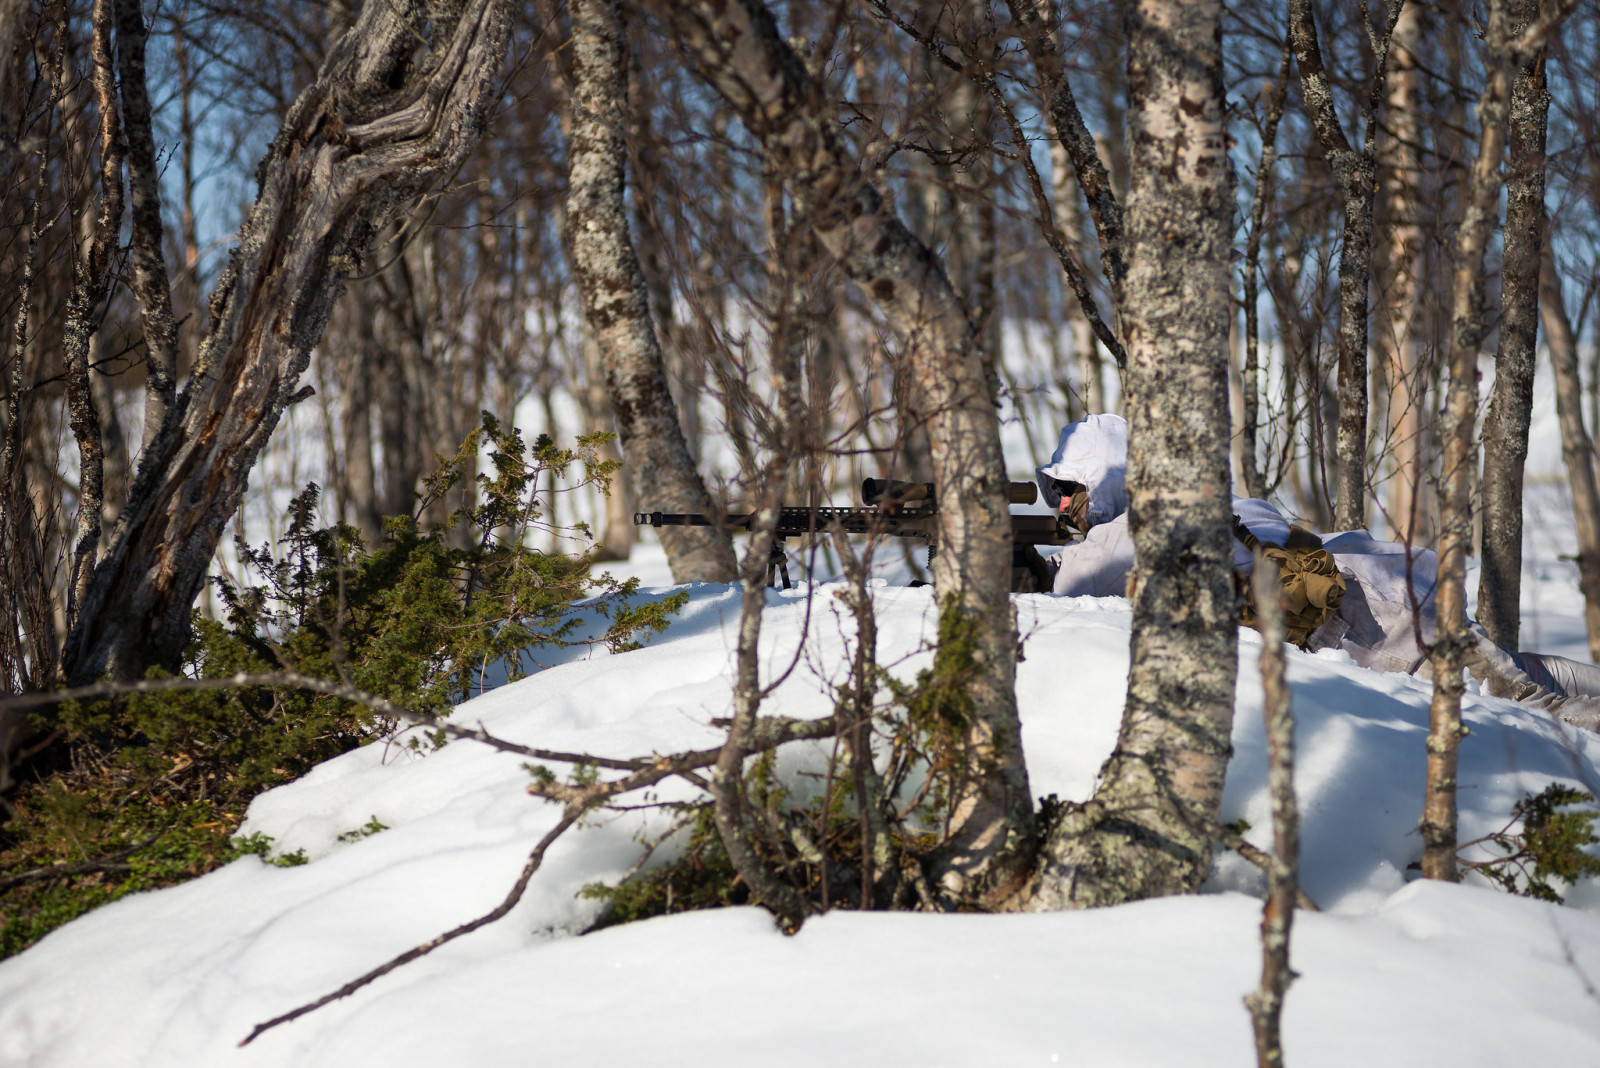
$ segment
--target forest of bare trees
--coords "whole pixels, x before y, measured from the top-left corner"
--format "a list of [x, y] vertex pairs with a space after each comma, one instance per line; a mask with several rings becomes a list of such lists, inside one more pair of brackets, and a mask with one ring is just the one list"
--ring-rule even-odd
[[[288, 498], [315, 481], [324, 515], [380, 545], [388, 516], [443, 524], [450, 506], [424, 482], [491, 414], [560, 443], [608, 431], [601, 455], [622, 464], [612, 488], [549, 496], [544, 551], [624, 559], [637, 540], [634, 511], [705, 512], [744, 502], [759, 514], [748, 558], [723, 528], [684, 528], [661, 537], [675, 579], [759, 582], [778, 504], [848, 502], [863, 475], [933, 481], [940, 504], [939, 552], [928, 566], [940, 616], [935, 672], [961, 681], [948, 826], [926, 874], [948, 900], [1029, 909], [1098, 904], [1197, 888], [1210, 860], [1233, 710], [1237, 598], [1229, 571], [1229, 493], [1272, 498], [1317, 530], [1362, 529], [1441, 550], [1432, 773], [1447, 784], [1460, 725], [1466, 557], [1482, 555], [1478, 617], [1497, 643], [1517, 647], [1524, 472], [1535, 396], [1554, 396], [1578, 526], [1591, 649], [1600, 652], [1600, 511], [1592, 434], [1600, 412], [1594, 297], [1600, 288], [1600, 19], [1592, 6], [1533, 0], [1449, 4], [1152, 0], [1148, 3], [686, 0], [414, 0], [366, 5], [298, 0], [0, 0], [0, 671], [14, 694], [180, 669], [199, 617], [220, 616], [210, 577], [238, 570], [242, 545], [277, 539]], [[1127, 416], [1136, 567], [1129, 711], [1095, 799], [1037, 824], [1020, 737], [1006, 483], [1047, 454], [1059, 425], [1099, 410]], [[741, 853], [740, 767], [759, 740], [758, 618], [745, 620], [730, 738], [709, 784], [732, 863], [769, 906], [799, 922], [808, 906]], [[0, 719], [0, 788], [65, 737], [49, 720]], [[1454, 818], [1443, 789], [1423, 821], [1428, 875], [1453, 876]], [[559, 530], [587, 523], [593, 546]]]

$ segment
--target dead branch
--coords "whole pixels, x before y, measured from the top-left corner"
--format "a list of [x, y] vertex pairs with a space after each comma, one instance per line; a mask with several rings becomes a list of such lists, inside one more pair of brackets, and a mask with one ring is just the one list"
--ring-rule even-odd
[[257, 1025], [237, 1046], [243, 1048], [267, 1031], [281, 1024], [290, 1022], [333, 1002], [346, 997], [374, 981], [456, 939], [471, 933], [504, 917], [520, 900], [533, 876], [539, 868], [549, 847], [584, 814], [587, 809], [568, 806], [557, 826], [545, 835], [530, 854], [515, 884], [502, 902], [493, 910], [413, 948], [318, 999]]

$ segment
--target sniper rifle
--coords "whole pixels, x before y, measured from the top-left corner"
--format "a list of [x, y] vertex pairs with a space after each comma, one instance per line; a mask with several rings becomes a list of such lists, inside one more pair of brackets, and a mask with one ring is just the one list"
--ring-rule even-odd
[[[930, 564], [938, 548], [938, 513], [933, 484], [869, 478], [862, 482], [863, 507], [815, 507], [785, 506], [779, 509], [767, 571], [768, 586], [776, 586], [779, 575], [786, 590], [791, 586], [783, 543], [790, 537], [833, 532], [921, 539], [927, 544]], [[1014, 592], [1047, 592], [1053, 579], [1037, 545], [1064, 545], [1073, 540], [1073, 529], [1064, 515], [1012, 514], [1013, 547], [1012, 582]], [[636, 526], [700, 526], [750, 530], [756, 513], [729, 513], [717, 518], [698, 513], [665, 513], [658, 511], [633, 515]], [[1033, 482], [1011, 482], [1007, 500], [1013, 504], [1034, 504], [1039, 491]]]

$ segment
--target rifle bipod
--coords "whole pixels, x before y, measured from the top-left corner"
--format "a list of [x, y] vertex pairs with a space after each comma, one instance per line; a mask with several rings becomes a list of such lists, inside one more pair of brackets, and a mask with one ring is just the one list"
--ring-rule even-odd
[[777, 586], [776, 579], [777, 575], [781, 574], [783, 584], [782, 588], [786, 590], [793, 588], [787, 566], [787, 556], [784, 546], [784, 539], [780, 537], [774, 537], [769, 552], [767, 567], [767, 584], [768, 588]]

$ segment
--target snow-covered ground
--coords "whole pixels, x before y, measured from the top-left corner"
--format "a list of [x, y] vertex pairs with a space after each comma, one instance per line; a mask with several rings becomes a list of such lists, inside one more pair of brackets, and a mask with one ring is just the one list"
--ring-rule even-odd
[[[396, 744], [354, 751], [255, 801], [245, 831], [272, 834], [280, 851], [305, 849], [312, 863], [281, 869], [249, 857], [184, 886], [125, 899], [76, 921], [0, 967], [0, 1066], [189, 1066], [786, 1065], [1251, 1065], [1250, 1022], [1239, 1000], [1258, 978], [1259, 876], [1236, 857], [1220, 856], [1208, 894], [1085, 913], [1015, 916], [829, 913], [787, 939], [755, 908], [687, 914], [576, 937], [598, 906], [576, 895], [584, 884], [621, 877], [661, 815], [611, 815], [559, 840], [512, 915], [240, 1050], [251, 1026], [326, 992], [400, 952], [498, 904], [556, 811], [526, 794], [524, 760], [459, 741], [423, 758]], [[1339, 654], [1291, 654], [1304, 828], [1303, 885], [1325, 912], [1298, 915], [1284, 1033], [1290, 1066], [1600, 1064], [1600, 885], [1576, 886], [1563, 909], [1482, 888], [1414, 882], [1406, 866], [1417, 858], [1428, 688], [1410, 677], [1367, 673]], [[737, 590], [701, 584], [679, 622], [645, 649], [614, 656], [590, 649], [459, 707], [455, 717], [528, 744], [622, 756], [715, 744], [710, 718], [727, 714]], [[1034, 793], [1086, 798], [1116, 733], [1126, 673], [1130, 611], [1122, 599], [1017, 598], [1026, 651], [1017, 686]], [[1463, 840], [1502, 826], [1515, 799], [1556, 779], [1593, 786], [1600, 777], [1600, 741], [1510, 702], [1470, 695], [1460, 792]], [[813, 717], [831, 710], [825, 683], [841, 676], [850, 627], [828, 587], [769, 593], [763, 639], [770, 669], [801, 661], [763, 711]], [[1582, 616], [1559, 488], [1531, 487], [1524, 646], [1585, 657]], [[1238, 713], [1223, 818], [1248, 820], [1251, 840], [1269, 847], [1256, 634], [1242, 631]], [[907, 677], [926, 662], [933, 615], [927, 589], [879, 586], [880, 659]], [[660, 556], [645, 550], [626, 568], [654, 586], [668, 581]], [[821, 763], [822, 750], [795, 746], [787, 771]], [[391, 829], [352, 842], [339, 839], [375, 817]]]

